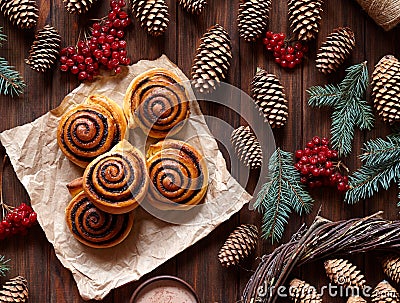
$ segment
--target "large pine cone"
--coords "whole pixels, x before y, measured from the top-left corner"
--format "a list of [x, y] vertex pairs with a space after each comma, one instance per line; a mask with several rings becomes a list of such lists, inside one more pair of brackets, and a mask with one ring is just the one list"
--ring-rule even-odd
[[55, 63], [59, 54], [61, 38], [57, 30], [53, 27], [47, 24], [43, 29], [38, 32], [29, 52], [29, 57], [24, 61], [34, 70], [40, 72], [44, 72], [54, 66], [54, 62]]
[[396, 303], [400, 302], [400, 298], [398, 293], [395, 288], [394, 288], [386, 281], [381, 281], [375, 288], [371, 296], [371, 298], [373, 303]]
[[398, 284], [400, 283], [400, 257], [389, 257], [384, 260], [382, 266], [383, 266], [384, 272], [390, 279]]
[[387, 55], [382, 58], [375, 67], [372, 77], [372, 96], [375, 108], [382, 120], [390, 124], [400, 122], [400, 63], [393, 55]]
[[231, 141], [236, 153], [241, 161], [248, 167], [250, 166], [253, 169], [261, 167], [263, 158], [262, 154], [262, 150], [259, 142], [256, 137], [251, 131], [249, 126], [240, 126], [239, 128], [235, 129], [232, 133], [231, 137]]
[[201, 14], [207, 4], [207, 1], [205, 0], [179, 0], [179, 4], [188, 12], [192, 14], [197, 15]]
[[289, 20], [291, 28], [297, 40], [308, 41], [314, 39], [318, 33], [320, 25], [322, 9], [322, 0], [288, 0], [288, 8]]
[[144, 28], [151, 36], [159, 36], [163, 34], [167, 30], [169, 19], [168, 7], [165, 0], [132, 0], [132, 10], [133, 14], [137, 19], [143, 29]]
[[250, 42], [254, 41], [260, 37], [266, 31], [268, 23], [270, 7], [271, 7], [271, 0], [245, 0], [240, 3], [238, 17], [238, 28], [240, 36], [244, 38], [246, 41]]
[[68, 12], [72, 14], [80, 14], [85, 13], [90, 9], [94, 2], [98, 1], [96, 0], [63, 0], [64, 4], [65, 7]]
[[361, 273], [357, 268], [357, 267], [352, 264], [348, 261], [343, 259], [333, 259], [331, 260], [327, 260], [324, 264], [327, 275], [331, 282], [341, 286], [347, 287], [351, 286], [360, 288], [360, 289], [364, 288], [366, 281], [364, 277]]
[[322, 299], [321, 297], [317, 292], [316, 288], [312, 286], [304, 281], [297, 279], [293, 279], [290, 283], [290, 288], [289, 295], [291, 298], [295, 303], [322, 303]]
[[0, 0], [0, 10], [9, 21], [14, 25], [21, 29], [29, 29], [35, 26], [37, 22], [39, 13], [37, 5], [35, 0]]
[[18, 276], [12, 279], [11, 279], [4, 284], [0, 290], [0, 301], [1, 303], [12, 302], [27, 302], [29, 295], [27, 284], [27, 282], [25, 278], [20, 276]]
[[227, 267], [238, 264], [245, 258], [250, 255], [255, 248], [257, 244], [258, 236], [258, 228], [254, 225], [246, 224], [242, 224], [231, 233], [218, 253], [218, 258], [223, 267]]
[[260, 112], [264, 117], [266, 122], [270, 124], [272, 128], [280, 128], [286, 124], [288, 115], [288, 102], [285, 95], [283, 87], [278, 78], [273, 74], [269, 74], [263, 69], [259, 68], [252, 80], [251, 85], [251, 93], [254, 100], [258, 107]]
[[201, 93], [210, 93], [216, 89], [222, 81], [226, 78], [232, 57], [230, 37], [224, 28], [217, 24], [207, 31], [200, 40], [200, 44], [197, 50], [195, 57], [193, 61], [191, 74], [192, 76], [192, 82], [196, 90]]
[[332, 33], [328, 35], [325, 42], [323, 42], [317, 53], [316, 66], [319, 71], [325, 74], [329, 74], [337, 70], [342, 63], [348, 58], [351, 52], [355, 45], [355, 37], [353, 32], [350, 28], [346, 27], [340, 28], [335, 29]]

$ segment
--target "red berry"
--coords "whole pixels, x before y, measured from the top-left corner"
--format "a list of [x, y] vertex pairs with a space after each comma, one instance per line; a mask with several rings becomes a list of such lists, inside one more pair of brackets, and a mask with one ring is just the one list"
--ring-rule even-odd
[[117, 15], [115, 11], [111, 11], [108, 15], [108, 19], [112, 21], [115, 20]]
[[337, 185], [337, 189], [342, 192], [346, 191], [347, 189], [347, 187], [345, 183], [343, 182], [339, 182]]
[[322, 145], [326, 145], [326, 147], [329, 143], [329, 139], [324, 137], [321, 139], [321, 143]]
[[270, 39], [273, 37], [273, 32], [269, 31], [267, 32], [266, 33], [266, 37]]
[[303, 56], [304, 56], [302, 52], [299, 51], [295, 53], [295, 57], [299, 59], [303, 58]]
[[307, 142], [306, 146], [309, 148], [314, 148], [314, 143], [312, 141], [308, 141], [310, 142]]
[[287, 36], [283, 33], [279, 33], [278, 36], [279, 40], [283, 41], [286, 37]]
[[269, 39], [267, 38], [263, 38], [263, 43], [264, 45], [268, 45], [269, 43]]
[[288, 68], [292, 69], [295, 68], [296, 64], [294, 61], [290, 61], [288, 64]]
[[79, 72], [79, 68], [78, 67], [74, 65], [74, 66], [71, 67], [71, 73], [74, 74], [78, 74]]
[[120, 19], [116, 19], [115, 21], [114, 19], [113, 26], [116, 28], [120, 28], [121, 26], [121, 20]]
[[122, 69], [120, 66], [119, 66], [115, 68], [115, 73], [117, 74], [121, 73]]
[[296, 42], [298, 43], [295, 43], [294, 48], [297, 50], [302, 50], [302, 46], [303, 47], [301, 43], [300, 42]]
[[32, 224], [36, 223], [37, 219], [37, 215], [36, 212], [32, 212], [29, 216], [29, 220], [31, 224]]
[[296, 58], [295, 57], [294, 62], [296, 65], [300, 65], [302, 61], [300, 60], [302, 59]]
[[74, 65], [74, 61], [72, 59], [68, 59], [66, 62], [66, 65], [70, 67], [72, 67]]
[[78, 79], [81, 81], [85, 80], [87, 77], [87, 72], [83, 71], [81, 71], [78, 76]]
[[60, 67], [61, 71], [65, 71], [64, 72], [68, 71], [69, 67], [66, 65], [61, 65]]
[[300, 158], [299, 159], [303, 156], [303, 151], [301, 150], [297, 150], [295, 153], [296, 158]]
[[294, 56], [291, 54], [287, 54], [286, 56], [286, 60], [290, 62], [294, 60]]
[[288, 67], [288, 62], [286, 60], [282, 60], [280, 64], [281, 66], [281, 67], [285, 68]]
[[287, 53], [289, 54], [293, 54], [294, 52], [295, 51], [293, 47], [289, 46], [287, 48]]
[[92, 32], [92, 36], [95, 37], [99, 37], [100, 35], [100, 30], [93, 30]]
[[277, 45], [277, 41], [273, 39], [272, 38], [269, 42], [269, 45], [273, 47]]
[[325, 167], [328, 169], [332, 167], [333, 167], [333, 163], [331, 161], [327, 161], [325, 164]]

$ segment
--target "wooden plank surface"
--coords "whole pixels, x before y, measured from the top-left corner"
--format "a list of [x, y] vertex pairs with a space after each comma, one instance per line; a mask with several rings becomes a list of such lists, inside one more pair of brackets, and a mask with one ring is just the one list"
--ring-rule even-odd
[[[285, 129], [274, 131], [277, 145], [290, 152], [302, 147], [313, 135], [328, 136], [330, 125], [330, 109], [313, 109], [307, 106], [305, 90], [308, 86], [340, 81], [344, 74], [344, 68], [332, 76], [324, 76], [318, 73], [315, 67], [316, 50], [328, 33], [338, 26], [350, 26], [356, 33], [357, 45], [352, 57], [346, 61], [346, 66], [367, 60], [370, 73], [377, 62], [383, 55], [390, 54], [400, 57], [400, 27], [386, 33], [371, 20], [355, 1], [345, 0], [326, 0], [323, 6], [324, 10], [320, 34], [317, 40], [311, 44], [307, 60], [302, 66], [293, 71], [286, 71], [277, 66], [263, 48], [261, 41], [251, 44], [238, 38], [236, 17], [238, 2], [230, 0], [211, 0], [203, 14], [199, 16], [188, 15], [174, 0], [169, 0], [170, 24], [166, 35], [159, 38], [149, 37], [135, 22], [128, 30], [128, 52], [134, 62], [143, 59], [155, 59], [164, 53], [189, 76], [193, 56], [199, 39], [209, 26], [219, 23], [225, 27], [232, 39], [233, 59], [228, 79], [229, 83], [249, 94], [249, 83], [258, 65], [279, 76], [284, 86], [289, 100], [289, 121]], [[206, 238], [189, 248], [142, 279], [161, 274], [172, 274], [183, 278], [195, 287], [202, 302], [213, 303], [237, 302], [246, 283], [257, 263], [257, 259], [251, 258], [241, 268], [224, 269], [218, 264], [217, 252], [230, 232], [240, 223], [253, 223], [260, 226], [260, 216], [245, 207], [240, 213], [221, 225]], [[58, 105], [65, 95], [78, 84], [75, 78], [60, 72], [57, 68], [45, 74], [38, 74], [23, 63], [34, 37], [34, 31], [22, 31], [13, 27], [1, 16], [0, 23], [8, 37], [8, 41], [0, 50], [0, 56], [4, 57], [22, 73], [28, 85], [25, 94], [18, 98], [0, 97], [0, 131], [30, 122]], [[71, 274], [61, 265], [39, 226], [35, 226], [25, 238], [14, 238], [0, 242], [0, 254], [12, 259], [10, 276], [21, 274], [28, 279], [31, 292], [30, 303], [72, 303], [85, 302], [80, 298]], [[382, 192], [371, 199], [353, 206], [343, 205], [341, 196], [329, 190], [321, 190], [311, 192], [317, 202], [311, 215], [305, 218], [293, 216], [286, 231], [283, 241], [287, 241], [303, 222], [311, 223], [320, 207], [322, 216], [335, 220], [370, 214], [378, 210], [384, 210], [387, 218], [398, 219], [398, 211], [396, 207], [396, 189]], [[108, 0], [99, 0], [87, 16], [71, 16], [65, 10], [61, 0], [37, 0], [40, 10], [39, 28], [48, 22], [58, 28], [62, 36], [64, 46], [75, 43], [80, 29], [89, 24], [88, 19], [103, 16], [108, 9]], [[12, 205], [28, 200], [28, 196], [17, 179], [10, 165], [5, 168], [4, 199]], [[352, 170], [361, 165], [356, 156], [366, 139], [387, 135], [391, 130], [377, 119], [376, 128], [368, 133], [357, 132], [353, 148], [355, 153], [345, 161]], [[286, 1], [273, 1], [269, 25], [270, 30], [277, 32], [287, 32], [287, 10]], [[368, 281], [372, 286], [383, 277], [377, 261], [381, 256], [357, 256], [354, 261], [366, 270]], [[223, 106], [201, 103], [204, 114], [224, 119], [234, 128], [245, 122]], [[326, 284], [321, 262], [299, 269], [295, 273], [319, 286]], [[111, 292], [102, 302], [127, 302], [130, 295], [140, 282], [130, 283]], [[264, 241], [258, 246], [257, 257], [270, 251], [275, 247]], [[209, 125], [215, 136], [224, 136], [224, 130]], [[232, 155], [228, 167], [237, 168], [241, 165]], [[248, 189], [253, 189], [257, 179], [256, 175], [248, 183]], [[0, 154], [1, 159], [6, 151], [1, 147]], [[336, 298], [333, 302], [345, 302]]]

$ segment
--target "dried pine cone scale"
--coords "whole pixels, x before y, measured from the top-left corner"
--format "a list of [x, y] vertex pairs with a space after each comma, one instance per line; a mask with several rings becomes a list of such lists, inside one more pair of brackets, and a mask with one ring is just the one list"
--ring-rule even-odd
[[347, 287], [349, 286], [361, 288], [360, 289], [364, 288], [366, 281], [363, 274], [361, 274], [361, 271], [357, 269], [357, 267], [346, 260], [342, 259], [334, 259], [330, 260], [326, 260], [324, 264], [327, 276], [331, 281], [333, 283]]
[[258, 107], [260, 112], [264, 116], [265, 122], [269, 123], [272, 128], [280, 128], [286, 124], [288, 115], [288, 102], [285, 95], [284, 89], [278, 78], [273, 74], [268, 74], [264, 69], [259, 68], [256, 73], [251, 82], [251, 92], [253, 99]]
[[400, 298], [399, 294], [394, 287], [393, 287], [386, 281], [382, 281], [375, 287], [372, 293], [371, 298], [373, 303], [398, 303], [400, 302]]
[[65, 7], [68, 12], [72, 14], [79, 14], [86, 13], [92, 6], [97, 0], [63, 0], [64, 4]]
[[263, 158], [261, 146], [255, 135], [251, 131], [249, 126], [241, 126], [232, 132], [231, 138], [231, 142], [235, 149], [235, 151], [239, 158], [247, 167], [251, 167], [253, 169], [261, 167]]
[[317, 292], [316, 288], [312, 286], [308, 283], [299, 279], [293, 279], [290, 283], [290, 288], [289, 295], [292, 300], [296, 303], [322, 303], [322, 299], [321, 297]]
[[309, 41], [315, 38], [318, 34], [320, 25], [322, 9], [322, 0], [289, 0], [288, 4], [288, 8], [289, 20], [291, 28], [297, 40], [305, 41]]
[[323, 42], [317, 53], [316, 66], [319, 71], [325, 74], [329, 74], [337, 70], [340, 66], [349, 56], [351, 52], [355, 45], [355, 37], [353, 32], [350, 28], [346, 27], [342, 27], [335, 29], [332, 33], [328, 35], [325, 42]]
[[232, 49], [229, 35], [223, 27], [217, 24], [209, 29], [203, 36], [200, 41], [200, 44], [197, 50], [193, 61], [191, 73], [192, 77], [192, 83], [197, 92], [204, 93], [210, 93], [216, 89], [222, 81], [226, 78], [232, 57]]
[[192, 14], [197, 15], [201, 14], [207, 4], [207, 1], [205, 0], [178, 0], [180, 5], [188, 12]]
[[24, 61], [34, 70], [40, 72], [44, 72], [52, 67], [56, 61], [59, 53], [61, 38], [57, 30], [53, 26], [47, 25], [36, 34], [36, 38], [29, 52], [29, 57]]
[[382, 264], [384, 272], [391, 280], [399, 284], [400, 282], [400, 257], [389, 257], [384, 260]]
[[218, 258], [223, 267], [228, 267], [234, 265], [238, 265], [241, 261], [250, 255], [255, 248], [257, 244], [258, 236], [258, 230], [255, 225], [247, 224], [242, 224], [231, 233], [220, 250], [218, 254]]
[[132, 0], [132, 11], [134, 16], [136, 17], [142, 28], [144, 28], [147, 32], [149, 34], [156, 37], [162, 35], [167, 29], [169, 22], [169, 18], [168, 7], [165, 0]]
[[26, 278], [19, 276], [8, 281], [1, 287], [0, 292], [0, 301], [1, 303], [12, 302], [27, 302], [29, 295]]
[[270, 7], [271, 7], [271, 0], [245, 0], [239, 5], [238, 22], [238, 28], [240, 36], [249, 42], [255, 41], [257, 39], [266, 31], [268, 23]]
[[35, 0], [0, 0], [0, 9], [4, 16], [14, 25], [21, 29], [29, 29], [35, 26], [37, 22], [38, 18], [39, 11]]
[[382, 58], [375, 67], [372, 77], [372, 96], [375, 108], [383, 121], [392, 124], [400, 121], [400, 63], [397, 58], [391, 55], [387, 55]]

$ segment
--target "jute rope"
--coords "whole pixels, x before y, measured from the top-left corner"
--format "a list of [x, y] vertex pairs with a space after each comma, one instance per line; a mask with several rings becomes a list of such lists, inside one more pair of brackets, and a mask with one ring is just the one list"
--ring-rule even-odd
[[374, 19], [376, 23], [382, 27], [383, 29], [387, 31], [395, 27], [400, 21], [400, 0], [356, 0], [363, 8], [367, 12], [370, 17]]

